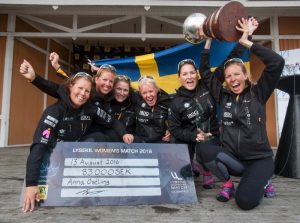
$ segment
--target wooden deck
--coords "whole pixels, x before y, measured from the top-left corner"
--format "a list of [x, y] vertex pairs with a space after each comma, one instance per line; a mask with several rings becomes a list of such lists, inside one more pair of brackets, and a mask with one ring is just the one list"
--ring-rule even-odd
[[149, 205], [127, 206], [106, 206], [84, 207], [61, 207], [41, 208], [32, 213], [22, 213], [18, 206], [23, 179], [25, 172], [25, 163], [29, 151], [28, 147], [20, 147], [18, 148], [0, 148], [0, 223], [20, 222], [24, 223], [29, 222], [36, 222], [40, 223], [47, 222], [79, 223], [102, 222], [152, 222], [185, 222], [189, 223], [194, 222], [226, 222], [231, 223], [238, 222], [253, 223], [269, 222], [275, 223], [279, 222], [290, 223], [300, 223], [300, 180], [280, 177], [275, 177], [273, 180], [277, 194], [276, 198], [268, 199], [263, 199], [261, 205], [250, 211], [244, 211], [239, 209], [235, 204], [233, 199], [226, 204], [216, 201], [215, 196], [220, 188], [218, 183], [213, 190], [203, 190], [201, 184], [202, 177], [195, 179], [198, 198], [198, 204], [188, 205]]

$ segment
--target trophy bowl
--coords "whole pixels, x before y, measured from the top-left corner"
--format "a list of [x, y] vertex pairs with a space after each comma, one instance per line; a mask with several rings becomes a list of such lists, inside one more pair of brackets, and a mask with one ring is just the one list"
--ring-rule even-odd
[[183, 25], [183, 34], [186, 40], [191, 43], [194, 44], [200, 43], [204, 38], [204, 36], [199, 33], [200, 29], [205, 21], [207, 17], [204, 14], [200, 13], [193, 13], [186, 18]]
[[208, 37], [220, 40], [221, 41], [229, 41], [227, 42], [237, 41], [241, 37], [242, 33], [236, 29], [236, 25], [238, 24], [238, 20], [242, 18], [249, 18], [245, 7], [239, 2], [235, 1], [231, 1], [220, 8], [207, 17], [200, 13], [195, 13], [188, 16], [184, 22], [183, 27], [183, 32], [186, 40], [194, 44], [200, 43], [204, 39]]

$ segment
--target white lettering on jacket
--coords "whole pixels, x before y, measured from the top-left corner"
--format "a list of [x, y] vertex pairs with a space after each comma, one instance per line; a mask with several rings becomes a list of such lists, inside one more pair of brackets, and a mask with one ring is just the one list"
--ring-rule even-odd
[[148, 117], [149, 116], [149, 112], [144, 111], [140, 111], [139, 114], [139, 115]]
[[82, 115], [81, 118], [81, 120], [91, 120], [91, 117], [88, 115]]
[[223, 115], [223, 117], [228, 118], [232, 118], [232, 113], [228, 112], [224, 112]]
[[195, 111], [194, 111], [186, 116], [189, 118], [190, 119], [200, 114], [199, 113], [196, 109]]

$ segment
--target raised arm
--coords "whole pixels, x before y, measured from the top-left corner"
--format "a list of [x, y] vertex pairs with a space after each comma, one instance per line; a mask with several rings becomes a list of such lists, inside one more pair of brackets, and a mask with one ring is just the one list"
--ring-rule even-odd
[[209, 90], [211, 94], [218, 103], [219, 101], [219, 97], [222, 86], [222, 82], [211, 70], [209, 56], [210, 58], [210, 49], [211, 39], [207, 39], [206, 42], [205, 47], [201, 54], [200, 61], [199, 74], [200, 72], [201, 80], [200, 80], [201, 82], [202, 80]]
[[59, 64], [59, 56], [56, 52], [52, 52], [49, 57], [49, 59], [53, 68], [56, 70], [58, 76], [62, 77], [63, 79], [67, 79], [71, 76], [73, 75], [69, 72], [63, 67]]
[[95, 65], [95, 63], [93, 63], [89, 58], [88, 60], [88, 64], [89, 64], [91, 68], [90, 68], [92, 73], [97, 72], [100, 68]]
[[55, 98], [60, 98], [58, 93], [57, 92], [59, 88], [60, 85], [54, 82], [47, 80], [40, 76], [41, 75], [36, 74], [36, 76], [34, 80], [31, 83], [43, 92]]
[[239, 23], [239, 27], [237, 27], [238, 30], [243, 31], [243, 35], [239, 41], [242, 45], [249, 49], [254, 54], [264, 63], [265, 67], [257, 83], [257, 84], [253, 90], [256, 91], [257, 95], [259, 99], [262, 103], [266, 103], [268, 99], [276, 87], [280, 78], [284, 65], [284, 59], [278, 54], [272, 50], [263, 46], [254, 43], [248, 39], [249, 31], [246, 24], [245, 20], [242, 19]]
[[53, 82], [46, 80], [37, 74], [35, 73], [34, 69], [30, 63], [28, 61], [24, 60], [22, 64], [20, 66], [20, 74], [24, 77], [30, 82], [42, 91], [47, 94], [56, 98], [59, 98], [59, 94], [58, 96], [57, 91], [59, 87], [59, 85]]
[[21, 75], [26, 78], [29, 82], [32, 82], [36, 77], [36, 75], [34, 69], [30, 63], [26, 60], [24, 59], [21, 65], [20, 66], [20, 70], [19, 70]]
[[[219, 78], [221, 82], [224, 82], [224, 63], [228, 60], [232, 58], [242, 58], [244, 53], [245, 53], [248, 48], [239, 43], [237, 43], [233, 50], [230, 53], [227, 57], [226, 60], [223, 61], [221, 65], [218, 66], [214, 72], [214, 76], [215, 75]], [[251, 41], [252, 39], [252, 35], [256, 29], [257, 29], [259, 24], [257, 20], [253, 17], [252, 17], [247, 20], [246, 20], [249, 33], [247, 38]], [[206, 43], [205, 48], [206, 49], [210, 49], [210, 43]]]

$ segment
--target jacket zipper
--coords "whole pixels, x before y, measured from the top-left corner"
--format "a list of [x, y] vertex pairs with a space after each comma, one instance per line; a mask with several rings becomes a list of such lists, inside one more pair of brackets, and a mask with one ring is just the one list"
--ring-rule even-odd
[[[236, 125], [238, 129], [238, 133], [237, 146], [236, 144], [237, 148], [237, 154], [240, 154], [240, 126], [237, 122]], [[237, 116], [238, 112], [238, 104], [240, 97], [240, 95], [238, 95], [235, 101], [235, 105], [234, 112], [235, 120], [237, 120], [238, 114]]]
[[262, 125], [261, 117], [258, 118], [258, 123], [259, 135], [259, 139], [257, 140], [262, 141], [263, 140], [263, 136]]

